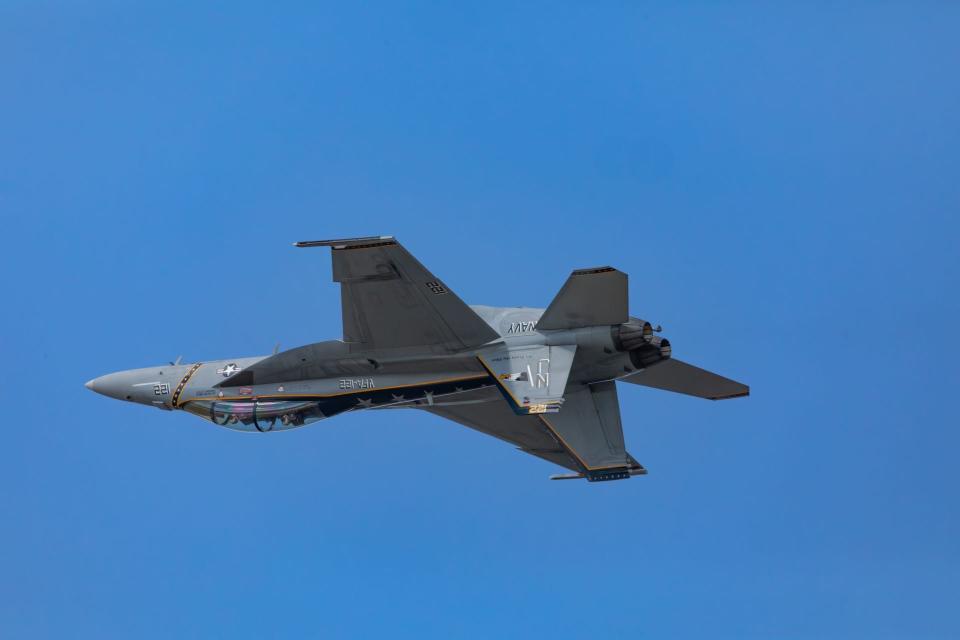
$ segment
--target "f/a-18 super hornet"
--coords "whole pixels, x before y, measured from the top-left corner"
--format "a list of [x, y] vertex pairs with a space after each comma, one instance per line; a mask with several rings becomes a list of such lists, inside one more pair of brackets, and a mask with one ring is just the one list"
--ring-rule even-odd
[[469, 306], [390, 236], [297, 242], [297, 247], [331, 247], [334, 280], [341, 285], [343, 340], [319, 342], [266, 356], [158, 366], [108, 374], [85, 383], [88, 388], [106, 396], [169, 410], [182, 409], [222, 426], [239, 431], [264, 432], [288, 430], [348, 411], [410, 408], [432, 413], [501, 439], [573, 472], [553, 478], [585, 478], [590, 481], [624, 479], [647, 472], [625, 449], [616, 380], [715, 400], [747, 396], [748, 386], [671, 358], [671, 344], [647, 321], [629, 316], [627, 275], [609, 266], [574, 270], [548, 308]]

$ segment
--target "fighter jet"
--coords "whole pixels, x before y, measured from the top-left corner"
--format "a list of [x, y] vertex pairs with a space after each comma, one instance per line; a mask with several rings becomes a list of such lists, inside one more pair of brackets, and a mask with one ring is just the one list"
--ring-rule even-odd
[[434, 414], [506, 441], [526, 452], [570, 470], [551, 479], [584, 478], [591, 482], [625, 479], [647, 472], [625, 449], [616, 381], [716, 400], [748, 396], [750, 387], [671, 357], [671, 345], [649, 321], [628, 315], [628, 275], [610, 266], [574, 270], [547, 309], [466, 305], [443, 280], [431, 273], [391, 235], [345, 239], [297, 242], [296, 247], [331, 247], [333, 279], [341, 285], [343, 340], [319, 342], [266, 356], [163, 365], [112, 373], [86, 382], [86, 387], [105, 396], [168, 410], [182, 410], [236, 431], [268, 432], [289, 430], [349, 411], [413, 409]]

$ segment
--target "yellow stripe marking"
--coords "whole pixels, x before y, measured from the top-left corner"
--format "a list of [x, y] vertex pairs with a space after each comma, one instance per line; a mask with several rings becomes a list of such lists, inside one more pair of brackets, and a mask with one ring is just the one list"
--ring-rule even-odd
[[171, 406], [174, 408], [178, 408], [180, 406], [179, 401], [180, 396], [186, 385], [189, 380], [193, 375], [202, 365], [202, 363], [196, 363], [186, 373], [177, 386], [172, 396]]

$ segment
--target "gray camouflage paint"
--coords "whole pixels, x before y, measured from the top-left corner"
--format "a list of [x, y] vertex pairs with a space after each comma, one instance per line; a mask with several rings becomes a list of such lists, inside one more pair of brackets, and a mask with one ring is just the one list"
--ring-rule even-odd
[[184, 410], [234, 430], [255, 432], [287, 430], [351, 410], [420, 408], [511, 442], [524, 451], [564, 466], [589, 480], [621, 479], [646, 472], [625, 450], [615, 379], [715, 399], [748, 395], [748, 387], [670, 358], [669, 343], [654, 335], [643, 321], [627, 316], [627, 275], [608, 267], [574, 271], [549, 308], [468, 306], [390, 236], [304, 243], [297, 246], [329, 246], [332, 250], [335, 280], [341, 283], [345, 339], [316, 343], [269, 356], [237, 358], [127, 370], [98, 377], [86, 383], [87, 388], [105, 396], [167, 410]]

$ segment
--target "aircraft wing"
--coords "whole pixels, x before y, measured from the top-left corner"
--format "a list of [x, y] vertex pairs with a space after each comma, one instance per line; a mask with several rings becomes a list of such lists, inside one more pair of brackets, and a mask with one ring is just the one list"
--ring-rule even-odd
[[333, 280], [341, 284], [343, 342], [361, 344], [363, 349], [427, 346], [449, 351], [472, 348], [499, 338], [499, 334], [490, 327], [445, 284], [427, 269], [391, 236], [299, 242], [294, 246], [303, 247], [328, 246], [332, 248]]
[[749, 396], [749, 386], [673, 358], [656, 363], [643, 370], [620, 379], [621, 381], [713, 400], [718, 400]]
[[615, 384], [611, 381], [594, 385], [570, 385], [561, 410], [554, 414], [518, 415], [511, 408], [497, 388], [489, 387], [456, 396], [459, 401], [431, 406], [423, 405], [418, 408], [514, 444], [522, 451], [540, 457], [577, 473], [574, 477], [585, 477], [591, 480], [617, 479], [646, 473], [645, 469], [625, 451]]

